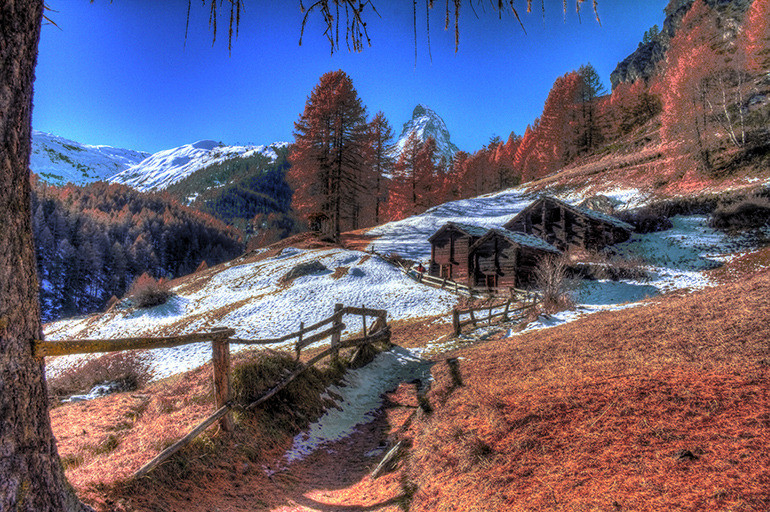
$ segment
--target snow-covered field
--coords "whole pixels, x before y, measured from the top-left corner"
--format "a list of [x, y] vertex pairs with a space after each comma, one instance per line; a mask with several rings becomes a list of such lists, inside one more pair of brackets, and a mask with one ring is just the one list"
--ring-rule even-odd
[[[421, 285], [406, 277], [402, 272], [380, 258], [359, 252], [340, 249], [306, 250], [286, 248], [279, 255], [260, 261], [240, 264], [236, 260], [200, 283], [193, 282], [174, 289], [176, 295], [166, 304], [147, 309], [117, 308], [105, 314], [47, 324], [45, 328], [46, 339], [105, 339], [134, 336], [158, 336], [198, 332], [225, 325], [236, 330], [236, 337], [244, 339], [261, 339], [276, 338], [299, 329], [300, 322], [309, 325], [329, 317], [336, 303], [387, 310], [389, 319], [393, 320], [449, 314], [459, 298], [450, 293]], [[191, 369], [211, 360], [210, 347], [206, 342], [178, 347], [148, 351], [146, 357], [155, 377], [159, 378]], [[311, 261], [320, 262], [327, 270], [298, 278], [287, 284], [281, 284], [281, 277], [297, 266]], [[52, 376], [79, 358], [92, 356], [65, 356], [52, 361], [47, 367], [48, 376]], [[361, 329], [361, 317], [344, 317], [347, 334]]]
[[[120, 307], [104, 314], [52, 323], [45, 327], [46, 339], [105, 339], [134, 336], [159, 336], [199, 332], [221, 326], [235, 328], [237, 338], [252, 339], [276, 338], [298, 330], [301, 321], [307, 326], [330, 316], [335, 303], [388, 310], [389, 319], [407, 319], [449, 314], [459, 299], [456, 295], [413, 282], [384, 260], [362, 252], [339, 249], [306, 250], [289, 247], [273, 257], [257, 261], [235, 260], [174, 289], [175, 295], [167, 304], [147, 309]], [[615, 253], [638, 261], [650, 276], [648, 280], [588, 281], [577, 282], [572, 293], [577, 308], [536, 325], [545, 326], [570, 320], [593, 311], [618, 308], [675, 289], [698, 289], [710, 284], [704, 271], [715, 267], [731, 255], [750, 248], [753, 241], [745, 237], [733, 238], [709, 228], [704, 216], [673, 217], [674, 227], [668, 231], [642, 235], [634, 234], [630, 240], [612, 247]], [[427, 262], [431, 249], [426, 239], [448, 220], [488, 227], [500, 227], [534, 199], [521, 189], [512, 190], [440, 205], [422, 214], [369, 230], [369, 234], [380, 236], [372, 245], [380, 253], [396, 252], [408, 258]], [[159, 378], [191, 369], [210, 360], [210, 347], [205, 343], [148, 351], [146, 357], [155, 377]], [[280, 278], [297, 266], [312, 261], [320, 262], [326, 269], [284, 284]], [[79, 358], [92, 356], [66, 356], [48, 364], [48, 375], [54, 375]], [[639, 196], [635, 191], [618, 191], [613, 198], [619, 203], [637, 200]], [[361, 330], [360, 318], [345, 318], [347, 334]]]

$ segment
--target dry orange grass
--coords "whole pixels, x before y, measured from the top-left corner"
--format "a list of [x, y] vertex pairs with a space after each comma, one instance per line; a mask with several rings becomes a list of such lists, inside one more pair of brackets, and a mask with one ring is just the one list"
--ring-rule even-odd
[[765, 248], [742, 255], [734, 259], [722, 266], [710, 272], [711, 277], [721, 283], [728, 283], [743, 279], [757, 272], [770, 268], [770, 246]]
[[415, 445], [406, 473], [417, 488], [412, 510], [770, 510], [770, 325], [770, 270], [741, 282], [674, 298], [652, 306], [592, 316], [573, 324], [493, 342], [463, 351], [460, 367], [465, 386], [453, 387], [447, 365], [434, 367], [437, 383], [429, 396], [436, 412], [412, 429]]
[[[237, 414], [236, 432], [222, 437], [215, 425], [191, 444], [140, 481], [130, 481], [131, 475], [154, 456], [187, 433], [214, 410], [211, 363], [198, 369], [155, 382], [136, 392], [116, 394], [90, 401], [63, 405], [51, 410], [51, 422], [67, 477], [82, 499], [100, 511], [139, 511], [144, 510], [200, 512], [214, 510], [265, 510], [285, 502], [286, 489], [269, 479], [262, 467], [279, 458], [290, 444], [294, 435], [322, 412], [324, 402], [320, 395], [325, 383], [317, 377], [307, 385], [294, 381], [304, 387], [301, 404], [280, 394], [252, 414]], [[233, 355], [233, 367], [251, 360], [252, 352], [247, 350]], [[321, 366], [324, 380], [338, 375], [338, 369], [332, 364]], [[315, 351], [306, 349], [302, 358], [311, 357]]]
[[[392, 396], [382, 430], [413, 440], [413, 448], [395, 472], [371, 481], [360, 452], [320, 453], [289, 471], [269, 478], [261, 466], [279, 458], [292, 439], [254, 426], [275, 414], [265, 410], [251, 422], [243, 422], [232, 436], [203, 435], [192, 447], [139, 482], [127, 483], [124, 479], [165, 446], [182, 435], [213, 410], [210, 366], [158, 383], [140, 391], [56, 408], [50, 414], [68, 476], [83, 499], [101, 510], [133, 511], [146, 510], [392, 510], [411, 501], [411, 510], [767, 510], [770, 506], [770, 325], [770, 270], [765, 270], [715, 288], [690, 294], [671, 295], [645, 307], [595, 315], [565, 326], [489, 342], [458, 352], [462, 386], [443, 361], [434, 366], [435, 384], [429, 396], [434, 413], [412, 415], [416, 405], [414, 385], [404, 386]], [[394, 342], [414, 346], [450, 331], [448, 323], [425, 320], [394, 325]], [[378, 427], [368, 427], [363, 439], [377, 443]], [[731, 264], [740, 269], [758, 268], [735, 259]], [[411, 427], [400, 429], [410, 416]]]
[[78, 489], [86, 489], [101, 485], [109, 485], [126, 478], [163, 449], [177, 440], [211, 412], [213, 405], [213, 393], [210, 382], [211, 369], [208, 365], [201, 369], [155, 383], [140, 391], [111, 395], [100, 399], [57, 407], [51, 410], [51, 421], [68, 479]]

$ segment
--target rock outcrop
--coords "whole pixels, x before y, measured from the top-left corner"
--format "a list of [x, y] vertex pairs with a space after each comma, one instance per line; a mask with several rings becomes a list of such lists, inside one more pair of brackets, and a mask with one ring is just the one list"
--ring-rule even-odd
[[[631, 83], [639, 79], [647, 80], [658, 72], [659, 63], [664, 60], [672, 40], [680, 26], [684, 17], [695, 0], [671, 0], [665, 10], [666, 17], [661, 30], [651, 41], [640, 45], [638, 49], [617, 65], [609, 77], [613, 88], [624, 82]], [[729, 40], [735, 37], [744, 15], [751, 3], [751, 0], [705, 0], [708, 5], [718, 10], [725, 17], [720, 25], [726, 33], [724, 39]]]

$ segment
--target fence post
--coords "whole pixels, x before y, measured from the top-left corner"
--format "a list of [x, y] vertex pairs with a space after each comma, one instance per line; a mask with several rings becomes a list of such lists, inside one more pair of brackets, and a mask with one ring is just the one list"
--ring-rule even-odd
[[492, 309], [493, 309], [491, 304], [490, 303], [489, 310], [488, 325], [492, 326]]
[[298, 362], [300, 359], [300, 355], [302, 347], [303, 334], [304, 326], [304, 322], [300, 322], [300, 330], [299, 332], [297, 344], [295, 345], [296, 359]]
[[454, 330], [454, 334], [455, 336], [459, 336], [461, 334], [461, 330], [459, 316], [459, 312], [457, 308], [454, 308], [453, 311], [452, 321]]
[[477, 328], [477, 322], [474, 313], [473, 309], [470, 309], [469, 311], [471, 320], [475, 328], [476, 326]]
[[509, 309], [510, 303], [511, 305], [511, 300], [509, 299], [506, 303], [505, 308], [503, 314], [503, 321], [507, 322], [509, 319], [508, 315]]
[[[363, 335], [364, 333], [364, 335], [365, 340], [368, 337], [366, 319], [366, 313], [362, 313]], [[362, 309], [364, 310], [366, 309], [365, 305], [362, 304]]]
[[335, 329], [331, 336], [332, 359], [336, 362], [338, 359], [338, 355], [339, 349], [336, 347], [339, 345], [341, 338], [341, 328], [342, 330], [341, 314], [340, 313], [344, 306], [338, 302], [334, 307], [334, 319], [332, 325]]
[[[215, 408], [219, 409], [227, 404], [231, 400], [230, 391], [230, 362], [229, 343], [226, 337], [217, 337], [216, 335], [212, 341], [212, 350], [213, 374], [215, 397]], [[219, 419], [220, 428], [225, 432], [231, 432], [234, 428], [232, 414], [229, 412]]]

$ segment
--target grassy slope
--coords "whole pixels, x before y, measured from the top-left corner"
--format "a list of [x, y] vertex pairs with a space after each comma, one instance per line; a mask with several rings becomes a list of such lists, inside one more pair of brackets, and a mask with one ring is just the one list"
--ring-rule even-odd
[[[767, 510], [770, 505], [770, 325], [770, 269], [715, 288], [668, 298], [648, 307], [595, 315], [570, 325], [491, 342], [461, 352], [460, 369], [465, 385], [454, 387], [446, 364], [433, 370], [438, 380], [429, 397], [437, 410], [413, 428], [414, 448], [405, 468], [407, 477], [417, 488], [412, 510]], [[733, 274], [755, 264], [756, 257], [734, 263]]]
[[[464, 385], [454, 386], [446, 363], [434, 366], [436, 383], [428, 396], [435, 412], [420, 416], [407, 433], [414, 446], [397, 471], [373, 482], [366, 476], [368, 460], [344, 460], [344, 446], [336, 457], [323, 454], [271, 480], [260, 468], [280, 455], [290, 441], [291, 427], [269, 432], [274, 420], [243, 424], [229, 441], [211, 432], [182, 456], [138, 484], [125, 485], [120, 481], [156, 452], [188, 429], [211, 409], [210, 369], [206, 367], [153, 385], [139, 394], [119, 394], [91, 402], [57, 407], [52, 412], [52, 421], [71, 481], [87, 500], [105, 510], [226, 510], [272, 510], [307, 498], [309, 505], [285, 510], [338, 510], [324, 507], [362, 505], [364, 510], [395, 510], [411, 496], [412, 510], [673, 510], [766, 510], [770, 505], [770, 325], [770, 249], [734, 260], [714, 276], [725, 282], [719, 286], [690, 294], [670, 295], [644, 307], [598, 314], [560, 327], [492, 341], [456, 352]], [[423, 324], [396, 329], [396, 342], [413, 345], [435, 338], [438, 327]], [[365, 436], [376, 442], [386, 429], [394, 432], [413, 408], [393, 407], [385, 422], [373, 425]], [[414, 401], [413, 390], [401, 394], [399, 401]], [[278, 419], [306, 422], [285, 413]], [[688, 449], [697, 459], [679, 458]], [[345, 471], [345, 478], [338, 481], [337, 471]]]

